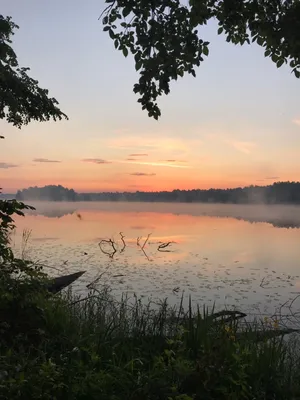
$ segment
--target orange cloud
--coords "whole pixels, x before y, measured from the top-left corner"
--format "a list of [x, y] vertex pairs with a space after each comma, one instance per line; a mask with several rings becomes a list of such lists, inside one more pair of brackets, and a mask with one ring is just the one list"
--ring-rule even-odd
[[0, 162], [0, 169], [5, 169], [18, 167], [20, 165], [10, 163], [2, 162]]
[[47, 163], [59, 163], [62, 161], [57, 160], [53, 160], [45, 158], [36, 158], [32, 160], [34, 161], [32, 162]]
[[97, 164], [111, 164], [111, 161], [103, 160], [104, 159], [92, 158], [86, 158], [88, 159], [84, 159], [81, 161], [85, 162]]
[[174, 164], [173, 164], [169, 162], [157, 162], [153, 161], [152, 163], [151, 161], [147, 162], [137, 161], [115, 161], [121, 163], [136, 164], [140, 165], [157, 166], [161, 167], [180, 168], [190, 168], [192, 167], [188, 165]]

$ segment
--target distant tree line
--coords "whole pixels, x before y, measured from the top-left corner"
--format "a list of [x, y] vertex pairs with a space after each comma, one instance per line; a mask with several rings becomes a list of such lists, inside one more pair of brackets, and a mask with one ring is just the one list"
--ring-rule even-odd
[[16, 195], [16, 199], [21, 201], [24, 200], [29, 200], [50, 201], [78, 201], [78, 195], [73, 189], [69, 189], [64, 187], [60, 185], [48, 185], [43, 187], [29, 187], [29, 188], [17, 191]]
[[60, 185], [52, 185], [41, 187], [31, 187], [17, 192], [16, 199], [22, 201], [32, 201], [36, 200], [43, 201], [124, 201], [147, 202], [177, 202], [194, 203], [198, 202], [207, 203], [259, 204], [263, 203], [268, 204], [300, 204], [300, 182], [278, 182], [268, 186], [250, 186], [242, 188], [224, 189], [214, 189], [202, 190], [198, 189], [188, 190], [181, 190], [177, 189], [172, 191], [146, 192], [137, 191], [135, 192], [112, 192], [90, 193], [78, 193], [71, 189], [66, 188]]

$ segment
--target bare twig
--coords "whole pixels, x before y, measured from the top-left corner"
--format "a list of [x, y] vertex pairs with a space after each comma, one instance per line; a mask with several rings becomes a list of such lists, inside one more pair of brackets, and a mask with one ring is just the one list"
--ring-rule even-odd
[[147, 254], [144, 248], [148, 241], [151, 235], [151, 233], [147, 235], [147, 237], [144, 242], [142, 246], [140, 243], [140, 242], [142, 238], [143, 237], [138, 237], [137, 240], [137, 245], [141, 250], [145, 256], [148, 260], [148, 261], [152, 261], [151, 260]]
[[171, 252], [172, 250], [165, 249], [169, 246], [173, 243], [175, 243], [171, 241], [169, 242], [163, 243], [158, 246], [157, 250], [161, 252]]
[[99, 21], [100, 19], [104, 14], [109, 12], [113, 7], [115, 3], [115, 1], [113, 1], [113, 3], [109, 5], [103, 10], [98, 19]]
[[265, 283], [265, 281], [266, 277], [262, 277], [264, 278], [261, 280], [261, 282], [259, 286], [263, 288], [265, 288], [269, 283], [270, 282]]
[[[115, 246], [115, 242], [111, 239], [102, 239], [98, 244], [100, 249], [103, 253], [107, 255], [112, 259], [117, 251], [116, 247]], [[112, 251], [109, 252], [109, 251], [104, 250], [102, 246], [105, 243], [111, 245]]]
[[104, 271], [97, 276], [92, 282], [85, 286], [88, 288], [89, 288], [93, 287], [93, 289], [96, 289], [92, 286], [94, 285], [99, 282], [99, 281], [102, 277], [108, 270], [110, 267], [110, 263], [104, 270]]
[[148, 241], [151, 235], [151, 233], [147, 235], [147, 238], [146, 238], [142, 247], [143, 250]]
[[123, 244], [123, 246], [121, 250], [120, 249], [120, 253], [124, 252], [124, 251], [126, 247], [126, 243], [124, 239], [125, 237], [122, 232], [119, 232], [121, 239], [121, 240]]

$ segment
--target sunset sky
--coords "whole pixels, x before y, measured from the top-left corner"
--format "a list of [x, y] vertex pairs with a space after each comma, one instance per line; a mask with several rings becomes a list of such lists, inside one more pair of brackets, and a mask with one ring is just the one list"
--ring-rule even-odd
[[10, 15], [20, 28], [14, 37], [13, 46], [19, 58], [20, 65], [32, 67], [30, 74], [58, 100], [61, 108], [69, 117], [69, 121], [31, 124], [19, 130], [2, 121], [0, 125], [0, 134], [6, 137], [1, 142], [0, 175], [2, 191], [9, 193], [32, 185], [61, 184], [80, 192], [96, 191], [142, 191], [241, 186], [252, 184], [266, 185], [278, 180], [300, 180], [300, 80], [296, 79], [287, 66], [277, 69], [273, 62], [263, 57], [263, 49], [256, 45], [241, 47], [226, 43], [224, 36], [217, 36], [215, 23], [199, 29], [200, 35], [210, 42], [210, 55], [197, 71], [197, 78], [187, 76], [172, 84], [170, 94], [158, 100], [163, 116], [157, 121], [151, 119], [142, 111], [131, 89], [138, 78], [131, 56], [126, 59], [114, 47], [98, 18], [104, 6], [104, 0], [25, 0], [1, 0], [1, 14]]

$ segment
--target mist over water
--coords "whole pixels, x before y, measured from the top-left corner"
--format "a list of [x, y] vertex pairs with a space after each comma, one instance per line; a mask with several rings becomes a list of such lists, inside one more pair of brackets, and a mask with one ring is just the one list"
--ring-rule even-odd
[[69, 214], [73, 214], [80, 210], [103, 212], [118, 212], [123, 213], [134, 212], [139, 213], [148, 212], [179, 215], [189, 215], [197, 217], [202, 216], [207, 216], [225, 218], [232, 218], [244, 220], [250, 222], [266, 222], [278, 227], [293, 228], [300, 228], [300, 206], [296, 205], [260, 205], [251, 204], [247, 205], [235, 204], [208, 204], [196, 203], [192, 204], [182, 203], [171, 203], [119, 202], [75, 202], [77, 203], [63, 202], [58, 203], [50, 202], [30, 202], [36, 209], [36, 211], [29, 211], [27, 215], [39, 215], [46, 216], [50, 218], [59, 218]]
[[[85, 269], [87, 271], [76, 285], [76, 290], [86, 291], [86, 285], [104, 273], [98, 284], [110, 284], [116, 297], [126, 291], [130, 296], [134, 293], [145, 298], [161, 299], [167, 297], [172, 305], [178, 303], [183, 292], [186, 302], [190, 294], [195, 303], [211, 305], [215, 302], [217, 306], [237, 307], [243, 311], [260, 314], [272, 313], [282, 304], [294, 298], [300, 291], [300, 206], [289, 206], [159, 203], [125, 203], [119, 202], [59, 203], [37, 202], [35, 211], [16, 221], [18, 229], [14, 238], [15, 250], [20, 252], [22, 248], [22, 233], [25, 228], [32, 232], [25, 250], [29, 258], [48, 265], [52, 275], [57, 275], [55, 268], [67, 273]], [[108, 254], [112, 249], [106, 241], [100, 249], [99, 242], [103, 240], [114, 240], [116, 252], [112, 258]], [[143, 249], [142, 245], [151, 233]], [[120, 232], [124, 235], [124, 245]], [[169, 243], [166, 248], [160, 246]]]

